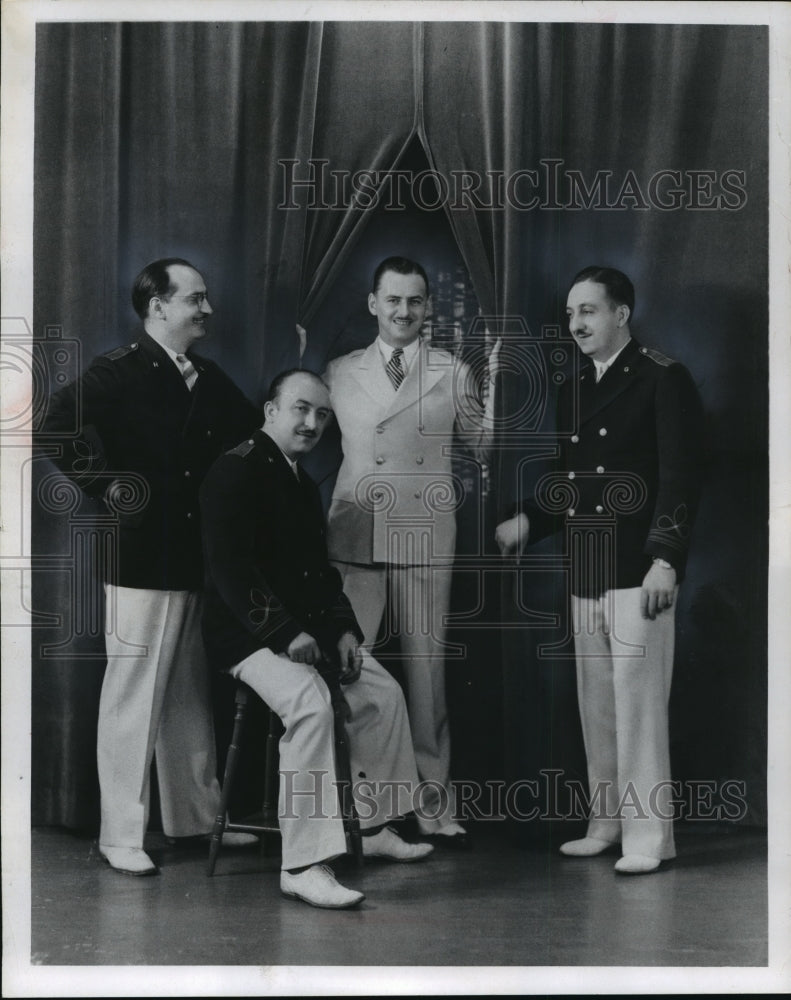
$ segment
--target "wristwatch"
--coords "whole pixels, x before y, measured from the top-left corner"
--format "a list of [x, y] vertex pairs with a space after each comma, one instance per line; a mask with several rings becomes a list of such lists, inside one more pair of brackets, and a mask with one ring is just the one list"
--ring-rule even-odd
[[666, 569], [673, 569], [673, 566], [667, 561], [663, 559], [658, 557], [654, 557], [653, 562]]

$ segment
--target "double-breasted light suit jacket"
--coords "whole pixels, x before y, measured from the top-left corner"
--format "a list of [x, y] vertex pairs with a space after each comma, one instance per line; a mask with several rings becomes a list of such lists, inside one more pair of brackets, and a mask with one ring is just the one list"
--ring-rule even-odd
[[493, 433], [484, 417], [485, 408], [470, 367], [445, 350], [437, 349], [423, 341], [397, 392], [386, 375], [378, 342], [330, 362], [324, 376], [342, 436], [343, 459], [334, 489], [328, 516], [328, 541], [331, 560], [369, 565], [376, 563], [423, 565], [454, 555], [456, 529], [455, 511], [463, 498], [460, 482], [453, 476], [451, 447], [454, 440], [468, 448], [481, 463], [487, 461]]

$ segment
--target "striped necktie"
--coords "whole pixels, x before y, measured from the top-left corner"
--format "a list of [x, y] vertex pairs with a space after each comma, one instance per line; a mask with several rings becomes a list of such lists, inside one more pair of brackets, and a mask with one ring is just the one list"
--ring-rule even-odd
[[198, 374], [191, 360], [181, 353], [176, 358], [181, 370], [182, 375], [189, 390], [191, 391], [198, 377]]
[[396, 391], [405, 377], [405, 373], [402, 364], [403, 348], [395, 348], [392, 352], [390, 359], [386, 366], [386, 371]]

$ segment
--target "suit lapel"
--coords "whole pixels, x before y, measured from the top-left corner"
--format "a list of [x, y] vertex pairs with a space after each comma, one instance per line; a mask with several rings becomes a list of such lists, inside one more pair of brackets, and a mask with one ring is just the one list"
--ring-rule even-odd
[[396, 396], [396, 392], [385, 371], [381, 353], [375, 340], [360, 356], [350, 371], [350, 375], [359, 386], [379, 405], [384, 405]]
[[419, 399], [432, 389], [447, 371], [447, 365], [431, 365], [429, 357], [429, 347], [425, 341], [421, 341], [419, 348], [399, 389], [394, 393], [386, 414], [390, 417], [417, 403]]

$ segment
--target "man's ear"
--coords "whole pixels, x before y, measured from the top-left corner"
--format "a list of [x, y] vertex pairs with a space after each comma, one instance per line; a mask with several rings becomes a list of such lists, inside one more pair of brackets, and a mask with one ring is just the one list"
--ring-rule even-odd
[[618, 307], [618, 325], [621, 326], [625, 325], [628, 321], [630, 316], [630, 310], [627, 304], [620, 304]]
[[164, 315], [164, 310], [163, 306], [164, 300], [159, 296], [154, 296], [149, 300], [148, 309], [148, 315], [158, 318], [162, 318]]
[[269, 420], [276, 408], [275, 403], [271, 400], [269, 400], [264, 403], [263, 409], [265, 420]]
[[369, 293], [368, 298], [368, 304], [369, 312], [373, 315], [377, 315], [376, 304], [376, 298], [374, 293]]

